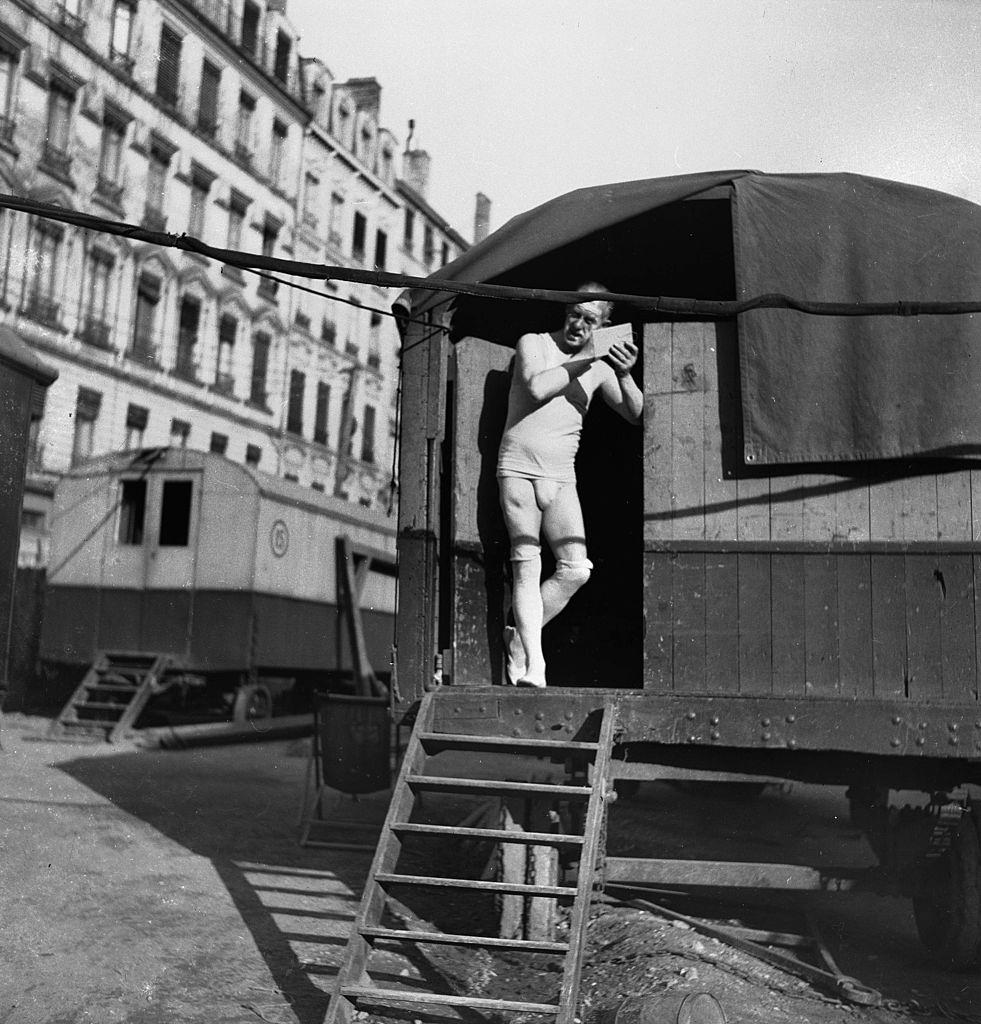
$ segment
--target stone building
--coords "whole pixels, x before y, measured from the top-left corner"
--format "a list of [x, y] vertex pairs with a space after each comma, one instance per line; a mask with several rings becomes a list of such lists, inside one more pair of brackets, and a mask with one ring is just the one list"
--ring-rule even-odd
[[[394, 136], [379, 124], [381, 86], [371, 77], [336, 83], [324, 62], [303, 57], [281, 0], [7, 0], [0, 12], [0, 190], [160, 231], [195, 236], [212, 245], [317, 263], [403, 270], [394, 248], [411, 207], [421, 235], [439, 240], [426, 266], [454, 258], [468, 245], [398, 175], [403, 157]], [[368, 285], [295, 280], [306, 292], [190, 254], [9, 211], [0, 211], [0, 321], [10, 324], [61, 375], [36, 407], [22, 537], [22, 562], [43, 562], [47, 512], [56, 475], [91, 454], [170, 444], [223, 452], [226, 457], [372, 507], [388, 503], [393, 492], [391, 427], [397, 402], [398, 334], [388, 312], [390, 292]]]

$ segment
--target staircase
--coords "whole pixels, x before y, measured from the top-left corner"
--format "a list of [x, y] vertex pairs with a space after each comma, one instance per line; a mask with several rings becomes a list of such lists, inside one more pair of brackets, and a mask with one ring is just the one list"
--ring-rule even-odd
[[115, 743], [126, 736], [151, 697], [162, 688], [162, 676], [171, 667], [172, 658], [168, 655], [118, 652], [100, 652], [65, 706], [51, 725], [50, 735], [60, 738], [96, 738]]
[[[345, 1024], [364, 1008], [438, 1008], [535, 1013], [553, 1017], [560, 1024], [574, 1024], [583, 948], [596, 867], [600, 855], [607, 802], [612, 793], [609, 766], [616, 716], [613, 705], [596, 713], [602, 716], [597, 742], [462, 735], [433, 731], [435, 694], [423, 697], [394, 790], [325, 1024]], [[394, 944], [406, 948], [420, 944], [562, 956], [561, 986], [554, 1003], [541, 1003], [468, 996], [420, 989], [418, 979], [409, 987], [380, 987], [371, 977], [373, 953], [380, 959], [385, 951], [375, 947]], [[554, 898], [571, 902], [568, 935], [563, 942], [387, 927], [382, 919], [387, 909], [400, 913], [391, 889], [411, 890], [417, 887], [453, 893], [457, 901], [478, 901], [487, 893], [525, 897]], [[404, 843], [418, 836], [466, 839], [580, 850], [577, 886], [547, 885], [402, 873], [398, 867]], [[582, 833], [525, 832], [493, 828], [427, 824], [410, 820], [419, 797], [428, 793], [570, 801], [586, 806]], [[480, 778], [483, 759], [496, 754], [513, 754], [592, 763], [585, 786]], [[454, 778], [432, 773], [435, 755], [452, 751]]]

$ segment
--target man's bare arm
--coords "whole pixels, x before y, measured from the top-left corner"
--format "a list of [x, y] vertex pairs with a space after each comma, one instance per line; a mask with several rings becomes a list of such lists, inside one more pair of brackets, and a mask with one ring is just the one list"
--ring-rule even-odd
[[631, 342], [612, 345], [606, 361], [609, 372], [605, 373], [600, 386], [604, 399], [610, 407], [629, 422], [637, 424], [643, 415], [643, 395], [631, 375], [631, 371], [637, 360], [637, 347]]
[[555, 367], [548, 367], [541, 345], [536, 335], [527, 333], [519, 339], [516, 349], [515, 372], [535, 402], [544, 402], [561, 393], [570, 382], [578, 378], [593, 365], [594, 359], [573, 360]]

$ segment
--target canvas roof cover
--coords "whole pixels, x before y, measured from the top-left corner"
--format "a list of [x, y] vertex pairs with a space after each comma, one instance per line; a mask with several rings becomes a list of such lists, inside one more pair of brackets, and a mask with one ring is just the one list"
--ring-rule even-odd
[[[516, 284], [514, 271], [578, 240], [632, 220], [644, 224], [644, 214], [722, 186], [731, 186], [731, 246], [736, 299], [774, 292], [816, 302], [966, 301], [981, 299], [981, 207], [960, 198], [915, 186], [850, 174], [769, 175], [748, 171], [719, 171], [598, 186], [567, 193], [517, 217], [434, 275], [432, 279], [487, 283], [504, 278]], [[981, 314], [899, 316], [816, 316], [785, 309], [760, 309], [737, 317], [745, 458], [751, 464], [823, 462], [931, 455], [976, 455], [981, 453]], [[416, 313], [449, 296], [418, 290], [410, 296]], [[674, 245], [713, 248], [719, 238], [673, 238]], [[653, 279], [649, 294], [662, 295]]]

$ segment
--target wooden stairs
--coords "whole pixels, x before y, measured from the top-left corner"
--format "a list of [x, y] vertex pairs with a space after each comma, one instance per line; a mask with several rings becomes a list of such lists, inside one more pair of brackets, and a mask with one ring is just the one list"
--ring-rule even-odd
[[[560, 1024], [574, 1024], [583, 949], [597, 864], [601, 856], [607, 803], [614, 798], [609, 769], [616, 717], [615, 705], [598, 711], [599, 733], [596, 742], [466, 735], [434, 731], [434, 693], [423, 697], [394, 789], [325, 1024], [347, 1024], [359, 1010], [392, 1008], [417, 1014], [440, 1009], [533, 1013], [552, 1017]], [[430, 990], [432, 979], [400, 987], [377, 984], [371, 977], [373, 954], [380, 958], [394, 946], [413, 952], [428, 945], [534, 954], [551, 954], [562, 957], [561, 983], [555, 1001], [547, 1003], [477, 997]], [[387, 927], [384, 912], [400, 907], [391, 891], [411, 892], [418, 887], [444, 892], [458, 901], [485, 901], [486, 894], [557, 899], [571, 904], [567, 936], [561, 942]], [[399, 863], [403, 845], [415, 837], [430, 837], [431, 841], [462, 839], [542, 847], [579, 849], [579, 872], [576, 886], [548, 885], [403, 873]], [[584, 809], [582, 832], [539, 832], [429, 824], [411, 820], [420, 795], [431, 793], [571, 802]], [[480, 777], [485, 764], [510, 753], [590, 765], [581, 786]], [[436, 754], [452, 752], [454, 777], [436, 774], [432, 768]]]
[[74, 692], [51, 726], [50, 735], [57, 738], [94, 738], [116, 743], [127, 736], [151, 697], [162, 688], [162, 677], [172, 665], [172, 658], [168, 655], [103, 651], [99, 653]]

